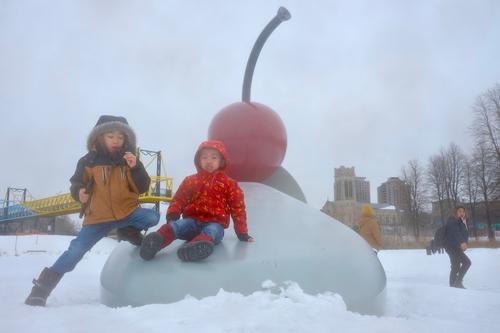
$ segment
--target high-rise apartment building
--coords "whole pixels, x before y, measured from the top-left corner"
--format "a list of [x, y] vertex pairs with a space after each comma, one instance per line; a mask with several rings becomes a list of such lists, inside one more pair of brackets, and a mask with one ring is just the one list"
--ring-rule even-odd
[[394, 205], [398, 209], [403, 210], [407, 210], [409, 202], [409, 189], [407, 184], [397, 177], [390, 177], [387, 181], [381, 184], [377, 189], [378, 204], [389, 204]]

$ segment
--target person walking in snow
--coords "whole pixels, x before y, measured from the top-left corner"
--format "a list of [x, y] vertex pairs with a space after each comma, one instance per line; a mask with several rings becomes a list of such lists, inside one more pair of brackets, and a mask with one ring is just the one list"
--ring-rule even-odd
[[236, 234], [240, 241], [254, 242], [253, 238], [249, 236], [246, 221], [246, 213], [243, 192], [236, 182], [225, 174], [229, 161], [225, 147], [221, 141], [205, 141], [200, 144], [194, 158], [197, 173], [186, 177], [179, 187], [170, 204], [166, 214], [167, 223], [162, 226], [158, 231], [150, 233], [145, 237], [140, 250], [140, 256], [145, 260], [151, 260], [158, 252], [177, 239], [188, 241], [180, 247], [177, 252], [178, 257], [184, 261], [196, 261], [204, 259], [213, 252], [214, 245], [220, 243], [224, 235], [224, 229], [228, 228], [230, 216], [232, 217]]
[[65, 273], [72, 271], [85, 254], [89, 250], [112, 230], [117, 228], [118, 239], [128, 241], [134, 245], [139, 246], [142, 241], [141, 231], [157, 224], [160, 217], [156, 211], [140, 207], [138, 198], [141, 193], [146, 192], [149, 187], [150, 179], [142, 163], [136, 159], [136, 135], [124, 117], [102, 115], [87, 138], [87, 145], [88, 153], [78, 161], [75, 173], [70, 179], [71, 185], [70, 189], [72, 197], [82, 204], [82, 212], [84, 216], [83, 225], [79, 233], [70, 243], [69, 247], [56, 261], [52, 266], [43, 269], [38, 279], [33, 280], [33, 286], [30, 294], [25, 301], [26, 305], [39, 306], [45, 306], [47, 298]]
[[469, 234], [465, 216], [466, 216], [466, 211], [464, 206], [457, 206], [454, 210], [454, 215], [449, 217], [446, 224], [444, 246], [447, 253], [450, 259], [451, 267], [449, 281], [450, 287], [460, 288], [465, 289], [463, 285], [463, 278], [471, 265], [471, 261], [465, 253], [467, 247]]
[[361, 217], [358, 222], [358, 231], [361, 236], [368, 242], [373, 249], [377, 252], [383, 247], [380, 228], [376, 220], [374, 211], [369, 204], [363, 204], [362, 206]]

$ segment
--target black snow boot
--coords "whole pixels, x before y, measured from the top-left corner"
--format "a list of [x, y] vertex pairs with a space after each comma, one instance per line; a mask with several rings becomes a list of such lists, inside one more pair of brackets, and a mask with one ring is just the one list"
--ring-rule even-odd
[[117, 233], [118, 241], [120, 241], [124, 240], [136, 246], [141, 246], [144, 237], [143, 236], [140, 230], [130, 226], [129, 227], [121, 228], [117, 229]]
[[33, 280], [33, 286], [30, 294], [25, 301], [25, 304], [33, 306], [45, 306], [47, 298], [59, 282], [63, 275], [63, 274], [54, 271], [46, 267], [40, 274], [39, 278]]
[[145, 237], [142, 243], [140, 250], [140, 255], [142, 259], [147, 260], [151, 260], [162, 247], [162, 245], [164, 242], [164, 237], [157, 232], [152, 232]]

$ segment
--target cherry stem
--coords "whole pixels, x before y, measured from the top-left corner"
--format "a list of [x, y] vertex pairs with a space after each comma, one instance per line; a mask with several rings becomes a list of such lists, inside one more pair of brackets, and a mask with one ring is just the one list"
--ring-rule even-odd
[[243, 84], [242, 95], [242, 102], [250, 102], [250, 98], [252, 79], [257, 59], [261, 51], [264, 44], [273, 31], [284, 21], [289, 20], [291, 16], [290, 12], [284, 7], [280, 7], [275, 17], [271, 20], [260, 34], [255, 43], [253, 47], [247, 63]]

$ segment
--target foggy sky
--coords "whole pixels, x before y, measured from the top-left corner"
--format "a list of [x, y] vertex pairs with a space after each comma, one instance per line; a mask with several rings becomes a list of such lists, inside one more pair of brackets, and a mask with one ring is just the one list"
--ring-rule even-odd
[[390, 176], [399, 176], [401, 167], [415, 157], [423, 164], [442, 147], [454, 142], [468, 152], [473, 144], [469, 129], [473, 118], [471, 107], [477, 96], [500, 82], [500, 1], [388, 1], [159, 1], [28, 1], [0, 0], [0, 138], [1, 150], [0, 195], [2, 199], [8, 186], [27, 188], [37, 198], [69, 192], [69, 182], [78, 158], [85, 154], [87, 136], [100, 114], [124, 115], [136, 132], [140, 148], [162, 150], [167, 162], [167, 171], [177, 187], [182, 179], [195, 171], [192, 160], [197, 145], [206, 138], [211, 119], [222, 108], [241, 99], [241, 90], [246, 61], [256, 38], [282, 4], [290, 10], [293, 19], [281, 24], [267, 41], [259, 57], [253, 79], [251, 100], [268, 105], [279, 114], [287, 129], [288, 147], [283, 166], [296, 178], [311, 205], [320, 208], [327, 198], [333, 199], [334, 167], [355, 165], [357, 175], [367, 177], [371, 184], [372, 202], [376, 202], [376, 187]]

